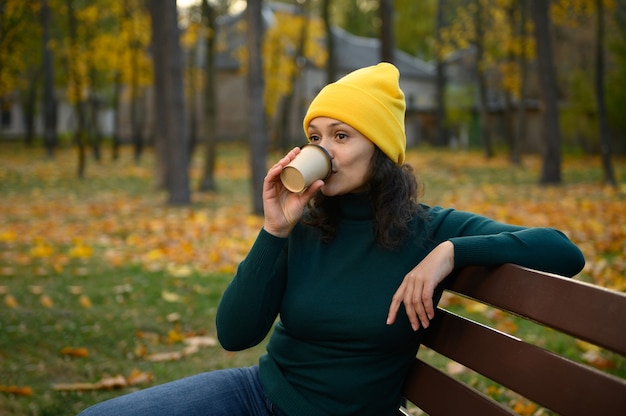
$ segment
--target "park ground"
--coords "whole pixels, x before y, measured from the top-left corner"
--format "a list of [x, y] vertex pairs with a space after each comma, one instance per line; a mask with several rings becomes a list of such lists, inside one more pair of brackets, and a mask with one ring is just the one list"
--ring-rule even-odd
[[[76, 179], [76, 152], [68, 146], [58, 150], [54, 159], [48, 159], [40, 148], [27, 149], [17, 143], [0, 143], [0, 415], [73, 415], [90, 404], [140, 388], [208, 370], [256, 363], [264, 345], [239, 353], [226, 352], [216, 344], [214, 320], [218, 299], [262, 226], [262, 219], [251, 214], [248, 157], [245, 147], [236, 144], [220, 145], [216, 173], [218, 193], [193, 193], [192, 205], [184, 207], [167, 207], [164, 194], [154, 189], [152, 155], [148, 151], [139, 165], [133, 162], [130, 149], [125, 149], [117, 162], [105, 155], [100, 163], [89, 159], [85, 179]], [[525, 156], [521, 166], [512, 166], [504, 153], [487, 161], [479, 151], [455, 151], [419, 147], [406, 155], [423, 185], [422, 202], [476, 212], [501, 221], [530, 226], [552, 226], [565, 232], [584, 252], [587, 264], [577, 279], [626, 292], [626, 158], [617, 158], [612, 161], [621, 185], [617, 189], [603, 185], [600, 157], [567, 154], [563, 158], [563, 185], [546, 187], [537, 184], [542, 160], [537, 156]], [[445, 299], [459, 311], [479, 320], [495, 320], [501, 329], [626, 379], [626, 361], [605, 351], [579, 341], [560, 336], [500, 312], [481, 308], [459, 299]], [[439, 365], [523, 414], [547, 414], [534, 405], [450, 362], [439, 361]], [[194, 158], [191, 171], [192, 184], [198, 183], [202, 161]]]

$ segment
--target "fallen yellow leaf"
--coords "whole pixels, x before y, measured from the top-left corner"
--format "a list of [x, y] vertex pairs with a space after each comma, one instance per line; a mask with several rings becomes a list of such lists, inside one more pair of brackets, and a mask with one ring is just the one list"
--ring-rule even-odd
[[112, 377], [103, 377], [100, 381], [93, 383], [56, 383], [52, 385], [52, 389], [56, 391], [80, 391], [101, 390], [105, 390], [117, 388], [122, 388], [128, 385], [126, 378], [121, 375], [119, 375]]
[[179, 360], [185, 356], [184, 351], [171, 351], [167, 352], [163, 352], [151, 354], [144, 357], [146, 361], [154, 362], [173, 361]]
[[83, 294], [84, 295], [80, 295], [79, 299], [79, 303], [83, 308], [88, 309], [92, 307], [92, 303], [89, 297], [88, 296]]
[[187, 345], [194, 345], [200, 347], [210, 347], [215, 346], [217, 345], [217, 341], [215, 338], [207, 336], [194, 336], [186, 338], [185, 337], [184, 343]]
[[173, 303], [182, 302], [182, 296], [176, 293], [165, 290], [163, 290], [161, 294], [161, 297], [167, 302]]
[[172, 330], [168, 331], [167, 339], [167, 343], [170, 344], [181, 342], [183, 339], [183, 335], [179, 332], [175, 330]]
[[54, 303], [52, 299], [49, 295], [45, 294], [43, 294], [42, 296], [41, 294], [40, 301], [41, 305], [45, 308], [52, 308], [54, 305]]
[[149, 383], [153, 381], [153, 377], [152, 373], [143, 372], [137, 369], [133, 369], [127, 378], [126, 378], [128, 385], [134, 386], [135, 385]]
[[9, 294], [6, 294], [4, 298], [4, 302], [6, 306], [12, 309], [14, 309], [18, 307], [18, 303], [16, 299], [13, 295]]
[[92, 247], [87, 245], [80, 241], [70, 248], [68, 253], [70, 257], [75, 258], [88, 258], [93, 255], [93, 251]]
[[0, 392], [17, 395], [20, 396], [29, 396], [33, 394], [33, 391], [31, 387], [27, 386], [10, 386], [0, 385]]
[[54, 250], [52, 246], [42, 241], [38, 241], [31, 249], [29, 254], [33, 257], [40, 258], [44, 258], [49, 257], [53, 254]]
[[61, 351], [61, 355], [67, 356], [78, 357], [83, 358], [88, 356], [89, 354], [87, 348], [81, 347], [77, 348], [71, 347], [64, 347]]
[[470, 303], [466, 304], [465, 309], [467, 312], [474, 313], [483, 313], [487, 311], [488, 310], [488, 306], [484, 304], [476, 302], [468, 302]]
[[521, 415], [528, 416], [532, 415], [535, 411], [537, 406], [533, 403], [527, 402], [529, 403], [524, 403], [521, 401], [516, 401], [513, 406], [513, 410], [518, 414]]
[[452, 375], [458, 375], [463, 373], [467, 371], [467, 368], [461, 364], [458, 363], [454, 361], [450, 361], [446, 366], [446, 373]]
[[170, 265], [167, 267], [167, 271], [174, 277], [180, 277], [178, 278], [186, 277], [190, 276], [193, 272], [193, 270], [190, 266], [186, 265]]
[[7, 230], [0, 233], [0, 242], [13, 242], [17, 240], [17, 234], [16, 232], [11, 230]]
[[599, 351], [600, 347], [598, 346], [585, 341], [580, 340], [576, 340], [575, 345], [581, 350], [585, 352], [590, 351]]
[[601, 350], [593, 350], [593, 349], [586, 352], [581, 356], [582, 360], [595, 367], [601, 369], [608, 369], [615, 368], [616, 364], [615, 362], [609, 359], [604, 355], [603, 355]]

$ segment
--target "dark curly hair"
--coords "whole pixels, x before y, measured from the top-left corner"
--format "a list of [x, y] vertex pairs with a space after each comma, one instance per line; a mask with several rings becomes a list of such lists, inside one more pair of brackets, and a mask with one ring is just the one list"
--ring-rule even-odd
[[[374, 214], [374, 235], [377, 243], [382, 247], [392, 249], [397, 247], [409, 237], [410, 233], [409, 223], [420, 210], [418, 199], [420, 189], [412, 167], [407, 164], [397, 165], [376, 147], [370, 163], [370, 173], [368, 178], [370, 201], [372, 205]], [[323, 241], [328, 242], [334, 237], [339, 217], [338, 202], [337, 198], [325, 196], [319, 191], [309, 203], [309, 212], [304, 222], [321, 230]]]

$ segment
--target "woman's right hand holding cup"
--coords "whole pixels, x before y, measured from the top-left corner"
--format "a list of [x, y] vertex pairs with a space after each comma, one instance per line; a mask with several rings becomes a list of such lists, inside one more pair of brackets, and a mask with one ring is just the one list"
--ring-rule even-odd
[[300, 152], [300, 148], [296, 147], [269, 169], [265, 178], [263, 187], [264, 223], [264, 230], [277, 237], [287, 237], [295, 225], [301, 218], [308, 202], [324, 184], [323, 180], [318, 180], [311, 184], [303, 193], [296, 193], [288, 191], [281, 181], [280, 175], [285, 166], [289, 164]]

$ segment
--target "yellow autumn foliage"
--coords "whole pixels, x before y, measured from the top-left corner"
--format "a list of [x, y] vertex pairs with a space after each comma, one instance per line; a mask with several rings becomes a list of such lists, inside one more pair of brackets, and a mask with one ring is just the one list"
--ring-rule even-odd
[[[45, 184], [63, 177], [73, 177], [71, 158], [75, 155], [69, 150], [60, 153], [56, 162], [34, 163], [18, 158], [2, 158], [0, 177], [8, 177], [8, 171], [42, 182], [42, 187], [24, 195], [16, 194], [0, 200], [0, 244], [3, 254], [0, 260], [0, 276], [12, 276], [17, 268], [28, 266], [37, 275], [48, 276], [69, 271], [76, 276], [87, 276], [89, 271], [86, 260], [103, 262], [110, 268], [137, 266], [153, 271], [165, 271], [170, 277], [183, 278], [198, 273], [232, 273], [247, 253], [262, 225], [262, 218], [250, 214], [248, 196], [197, 195], [193, 207], [182, 209], [163, 209], [154, 195], [130, 196], [124, 192], [94, 190], [91, 197], [79, 198], [66, 191], [60, 194]], [[512, 168], [504, 156], [488, 161], [473, 152], [450, 152], [416, 149], [408, 152], [406, 161], [411, 163], [426, 186], [422, 201], [430, 205], [449, 206], [482, 214], [504, 222], [522, 225], [555, 227], [566, 233], [584, 252], [587, 264], [580, 278], [617, 290], [626, 291], [626, 201], [620, 192], [595, 182], [571, 180], [561, 187], [540, 187], [524, 178], [540, 169], [540, 158], [526, 156], [523, 168]], [[120, 177], [150, 178], [150, 167], [138, 167], [128, 163], [111, 169], [105, 165], [93, 168], [91, 176], [112, 179]], [[219, 161], [216, 176], [245, 181], [250, 172], [245, 157]], [[566, 158], [564, 162], [566, 181], [569, 171], [580, 171], [600, 164], [599, 158]], [[478, 179], [472, 171], [488, 169], [498, 173], [490, 180]], [[615, 163], [618, 174], [623, 170], [624, 162], [620, 158]], [[91, 308], [91, 300], [82, 298], [80, 305]], [[500, 181], [497, 176], [511, 176], [511, 181]], [[16, 306], [17, 300], [5, 299], [5, 303]], [[518, 176], [524, 180], [512, 186]]]

